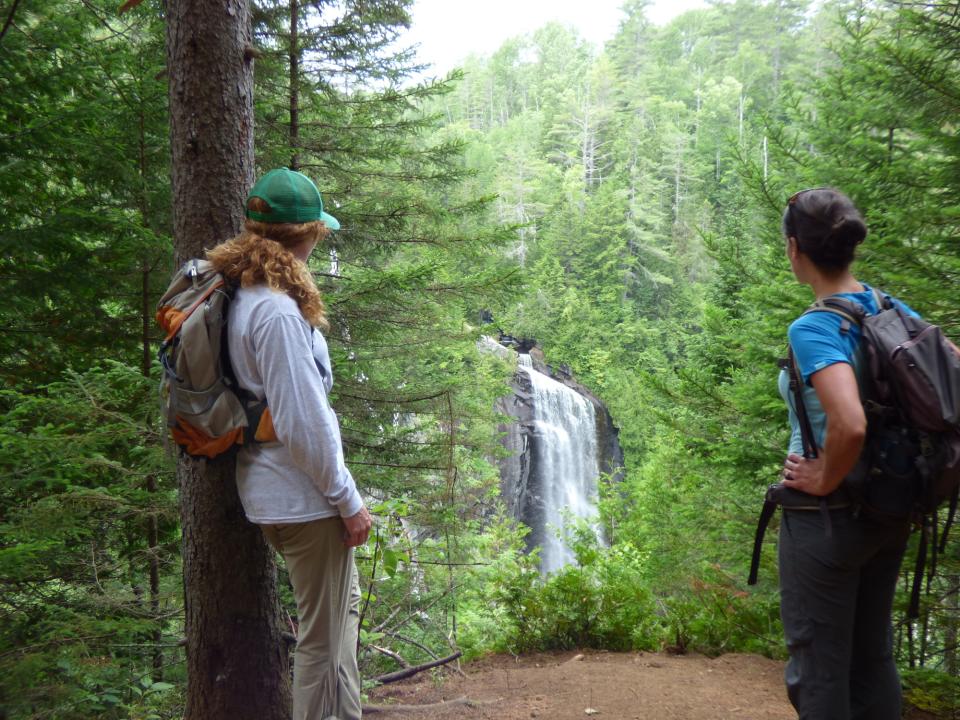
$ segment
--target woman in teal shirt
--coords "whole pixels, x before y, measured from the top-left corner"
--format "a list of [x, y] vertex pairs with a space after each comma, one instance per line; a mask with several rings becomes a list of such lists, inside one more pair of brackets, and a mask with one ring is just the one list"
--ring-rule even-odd
[[[901, 687], [893, 656], [891, 614], [896, 582], [909, 531], [908, 519], [891, 524], [854, 512], [840, 485], [861, 454], [868, 426], [858, 389], [859, 327], [841, 328], [841, 318], [829, 312], [805, 314], [791, 324], [788, 335], [803, 382], [803, 395], [818, 451], [816, 459], [803, 458], [794, 403], [781, 377], [781, 389], [790, 409], [792, 438], [783, 473], [783, 485], [812, 496], [807, 509], [784, 507], [779, 546], [781, 613], [790, 657], [786, 671], [787, 692], [801, 720], [900, 720]], [[868, 232], [861, 215], [846, 195], [828, 187], [797, 192], [790, 200], [783, 217], [787, 253], [796, 281], [810, 286], [818, 300], [836, 294], [860, 303], [870, 314], [878, 311], [872, 288], [857, 280], [850, 271], [856, 249]]]

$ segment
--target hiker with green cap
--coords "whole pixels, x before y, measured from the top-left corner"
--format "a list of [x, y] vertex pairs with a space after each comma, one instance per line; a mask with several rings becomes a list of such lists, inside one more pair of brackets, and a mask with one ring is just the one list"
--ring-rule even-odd
[[244, 230], [236, 237], [209, 250], [206, 257], [238, 290], [228, 312], [227, 337], [229, 356], [238, 385], [267, 404], [273, 427], [259, 442], [243, 446], [237, 456], [237, 487], [247, 518], [260, 526], [269, 543], [284, 556], [296, 600], [299, 626], [294, 666], [293, 720], [354, 720], [361, 717], [359, 674], [356, 655], [360, 595], [352, 548], [366, 543], [373, 521], [345, 464], [337, 418], [327, 399], [334, 382], [323, 330], [328, 329], [323, 300], [306, 263], [316, 245], [341, 225], [324, 210], [321, 194], [311, 180], [301, 173], [284, 168], [270, 171], [257, 182], [248, 195]]

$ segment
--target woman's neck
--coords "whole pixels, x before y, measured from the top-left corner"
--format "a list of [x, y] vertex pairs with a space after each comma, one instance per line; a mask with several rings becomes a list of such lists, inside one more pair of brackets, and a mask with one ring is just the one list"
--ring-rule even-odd
[[317, 239], [309, 239], [287, 249], [298, 259], [305, 263], [307, 263], [311, 254], [318, 243]]
[[848, 271], [844, 271], [838, 275], [827, 276], [817, 272], [810, 280], [810, 284], [815, 296], [818, 300], [828, 296], [840, 293], [845, 293], [862, 292], [866, 288]]

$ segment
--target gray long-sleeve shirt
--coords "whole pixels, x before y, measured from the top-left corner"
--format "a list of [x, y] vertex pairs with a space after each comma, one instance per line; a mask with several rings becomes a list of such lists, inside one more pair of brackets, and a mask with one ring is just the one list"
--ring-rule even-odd
[[301, 314], [295, 300], [266, 286], [239, 289], [228, 313], [228, 345], [233, 369], [239, 384], [260, 399], [266, 398], [279, 442], [252, 444], [241, 449], [237, 463], [238, 491], [248, 519], [257, 524], [282, 524], [335, 516], [350, 517], [361, 510], [362, 501], [352, 477], [344, 462], [338, 421], [326, 398], [333, 385], [328, 349], [322, 334], [310, 326]]

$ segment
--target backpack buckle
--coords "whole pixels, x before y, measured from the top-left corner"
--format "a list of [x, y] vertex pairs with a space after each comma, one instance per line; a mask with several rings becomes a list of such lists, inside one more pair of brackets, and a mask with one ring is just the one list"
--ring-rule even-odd
[[198, 286], [199, 269], [197, 260], [193, 259], [188, 262], [188, 265], [186, 275], [191, 281], [194, 287], [197, 288]]

